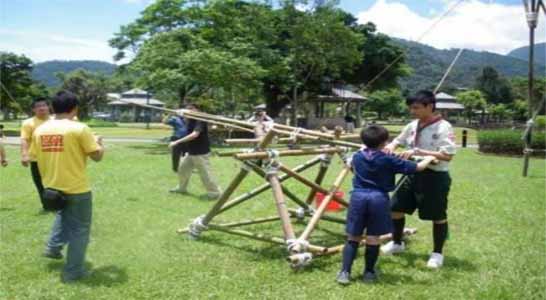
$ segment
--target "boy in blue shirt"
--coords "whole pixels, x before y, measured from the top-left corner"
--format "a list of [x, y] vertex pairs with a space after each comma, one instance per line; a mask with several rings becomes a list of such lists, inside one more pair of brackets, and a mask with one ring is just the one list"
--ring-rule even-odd
[[347, 212], [347, 223], [346, 227], [347, 239], [343, 252], [343, 259], [342, 268], [336, 279], [339, 284], [349, 284], [352, 265], [365, 229], [366, 233], [365, 267], [363, 281], [370, 282], [377, 280], [375, 266], [379, 252], [380, 236], [391, 232], [390, 203], [388, 192], [393, 191], [395, 187], [395, 173], [411, 174], [425, 169], [435, 158], [431, 156], [427, 156], [419, 163], [403, 160], [392, 155], [387, 155], [382, 150], [387, 143], [389, 136], [388, 132], [384, 127], [377, 125], [371, 125], [361, 131], [361, 138], [366, 148], [355, 153], [351, 162], [354, 174], [353, 183], [353, 189], [349, 208]]

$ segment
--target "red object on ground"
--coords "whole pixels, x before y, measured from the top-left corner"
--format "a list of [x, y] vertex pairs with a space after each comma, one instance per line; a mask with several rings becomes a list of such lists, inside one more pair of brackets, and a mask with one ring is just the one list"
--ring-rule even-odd
[[[326, 207], [326, 211], [334, 211], [332, 212], [343, 210], [344, 207], [338, 202], [333, 199], [328, 203]], [[317, 208], [320, 206], [326, 195], [320, 192], [315, 193], [316, 206]], [[335, 194], [337, 197], [342, 198], [344, 197], [344, 192], [342, 191], [336, 191]]]

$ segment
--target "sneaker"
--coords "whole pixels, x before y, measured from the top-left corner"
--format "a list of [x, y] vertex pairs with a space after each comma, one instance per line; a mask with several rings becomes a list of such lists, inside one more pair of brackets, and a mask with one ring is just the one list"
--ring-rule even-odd
[[182, 190], [178, 188], [174, 188], [169, 190], [170, 193], [182, 194], [186, 195], [184, 194], [188, 194], [188, 192], [184, 190]]
[[349, 273], [345, 271], [341, 271], [337, 274], [336, 281], [336, 282], [342, 285], [348, 285], [350, 282], [350, 273]]
[[363, 275], [362, 281], [366, 283], [372, 283], [377, 281], [378, 279], [378, 277], [377, 272], [373, 272], [365, 271]]
[[427, 267], [433, 269], [439, 269], [443, 264], [443, 259], [444, 259], [442, 254], [433, 252], [430, 257], [427, 263]]
[[404, 251], [405, 249], [405, 244], [403, 241], [401, 244], [397, 244], [393, 241], [391, 241], [381, 247], [381, 252], [385, 255], [391, 255], [400, 253]]
[[48, 249], [47, 249], [43, 252], [42, 256], [45, 257], [53, 259], [62, 259], [63, 257], [62, 253], [59, 251], [55, 251]]

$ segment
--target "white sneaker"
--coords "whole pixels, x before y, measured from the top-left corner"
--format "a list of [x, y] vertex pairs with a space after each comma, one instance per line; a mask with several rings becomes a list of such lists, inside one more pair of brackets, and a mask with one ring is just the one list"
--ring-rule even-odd
[[385, 255], [391, 255], [400, 253], [404, 251], [405, 249], [405, 243], [399, 244], [394, 243], [394, 241], [391, 241], [381, 247], [381, 252]]
[[443, 264], [443, 262], [444, 258], [442, 254], [433, 252], [430, 257], [427, 263], [427, 267], [432, 269], [436, 269], [440, 268]]

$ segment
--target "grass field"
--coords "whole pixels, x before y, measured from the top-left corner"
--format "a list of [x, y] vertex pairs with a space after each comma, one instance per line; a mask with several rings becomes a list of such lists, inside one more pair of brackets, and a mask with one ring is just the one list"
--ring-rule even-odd
[[[18, 153], [16, 147], [8, 147], [8, 155], [13, 164], [0, 170], [0, 299], [303, 299], [545, 299], [546, 271], [545, 160], [532, 160], [529, 178], [520, 177], [522, 159], [481, 155], [472, 150], [461, 150], [452, 164], [452, 186], [449, 215], [451, 235], [445, 250], [445, 265], [440, 271], [430, 271], [425, 266], [432, 243], [430, 224], [410, 217], [407, 225], [418, 228], [418, 233], [410, 238], [409, 251], [397, 257], [380, 257], [381, 278], [378, 284], [368, 285], [357, 282], [344, 288], [333, 282], [340, 263], [340, 255], [316, 259], [306, 270], [293, 272], [284, 260], [285, 252], [281, 247], [215, 232], [205, 232], [200, 240], [192, 241], [175, 233], [176, 229], [187, 225], [197, 216], [206, 212], [213, 203], [197, 199], [204, 191], [196, 175], [192, 179], [190, 196], [170, 195], [167, 190], [176, 185], [176, 177], [170, 169], [168, 154], [164, 145], [115, 145], [109, 145], [103, 163], [90, 163], [89, 171], [94, 193], [94, 217], [87, 261], [93, 272], [90, 278], [73, 285], [60, 284], [61, 262], [40, 257], [53, 219], [52, 215], [39, 214], [39, 205], [28, 170], [18, 165]], [[267, 216], [275, 214], [273, 200], [269, 192], [220, 217], [226, 221], [254, 215]], [[232, 159], [212, 158], [212, 164], [222, 186], [226, 186], [234, 176], [239, 166]], [[343, 226], [324, 224], [313, 238], [327, 240], [330, 245], [343, 242]], [[278, 223], [248, 227], [249, 230], [267, 232], [280, 236], [282, 232]], [[253, 175], [240, 186], [239, 193], [261, 184], [263, 180]], [[308, 190], [288, 180], [288, 187], [300, 195], [305, 195]], [[360, 275], [363, 264], [363, 255], [360, 251], [353, 277]], [[325, 182], [331, 183], [339, 166], [337, 159]], [[351, 182], [347, 179], [342, 189], [347, 193]], [[293, 166], [301, 162], [294, 159], [284, 161]], [[305, 172], [312, 179], [314, 171]], [[326, 229], [340, 234], [327, 234]]]

